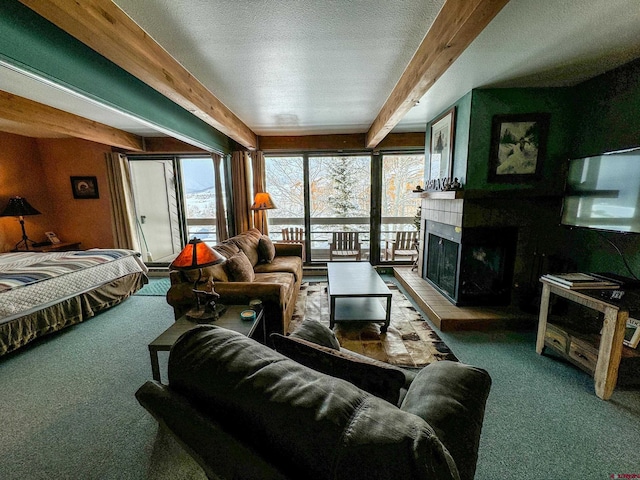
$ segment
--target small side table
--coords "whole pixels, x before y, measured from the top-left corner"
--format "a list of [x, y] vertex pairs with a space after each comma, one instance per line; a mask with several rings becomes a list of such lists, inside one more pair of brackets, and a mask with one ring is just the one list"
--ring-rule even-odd
[[[264, 310], [258, 312], [254, 321], [245, 321], [240, 318], [240, 313], [244, 310], [251, 309], [246, 305], [227, 305], [227, 310], [214, 322], [209, 325], [214, 325], [238, 332], [248, 337], [253, 338], [261, 343], [266, 343], [266, 334], [264, 316]], [[152, 371], [153, 380], [161, 381], [158, 354], [159, 351], [169, 351], [173, 345], [182, 334], [192, 329], [201, 324], [188, 320], [184, 314], [172, 325], [148, 345]]]
[[32, 246], [28, 250], [22, 249], [13, 251], [20, 252], [46, 252], [63, 251], [67, 251], [80, 250], [80, 246], [81, 242], [61, 242], [61, 243], [45, 245], [36, 247]]

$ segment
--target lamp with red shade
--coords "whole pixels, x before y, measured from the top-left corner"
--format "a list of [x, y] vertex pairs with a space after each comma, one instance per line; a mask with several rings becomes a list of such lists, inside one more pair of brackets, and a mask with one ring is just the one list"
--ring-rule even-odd
[[197, 305], [187, 312], [186, 316], [190, 320], [203, 323], [215, 321], [226, 308], [222, 305], [216, 305], [215, 301], [220, 295], [215, 292], [213, 287], [213, 283], [209, 282], [202, 291], [196, 287], [202, 278], [202, 268], [214, 265], [224, 262], [226, 258], [201, 240], [197, 238], [193, 238], [169, 266], [170, 269], [177, 270], [190, 270], [199, 269], [198, 277], [194, 284], [193, 292], [196, 298]]

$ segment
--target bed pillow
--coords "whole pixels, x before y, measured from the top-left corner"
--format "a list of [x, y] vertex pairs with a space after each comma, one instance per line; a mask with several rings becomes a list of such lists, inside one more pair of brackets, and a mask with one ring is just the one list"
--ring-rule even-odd
[[262, 235], [259, 241], [258, 248], [259, 258], [260, 262], [267, 263], [271, 263], [275, 256], [275, 247], [271, 239], [267, 235]]
[[355, 358], [334, 349], [315, 344], [299, 338], [274, 333], [269, 336], [273, 342], [275, 350], [294, 360], [299, 363], [322, 373], [346, 380], [359, 388], [391, 403], [397, 406], [401, 391], [405, 383], [405, 377], [403, 373], [391, 366], [388, 368], [373, 364], [363, 360]]
[[240, 251], [227, 260], [224, 264], [227, 273], [231, 282], [253, 282], [255, 278], [255, 274], [251, 263], [244, 252]]

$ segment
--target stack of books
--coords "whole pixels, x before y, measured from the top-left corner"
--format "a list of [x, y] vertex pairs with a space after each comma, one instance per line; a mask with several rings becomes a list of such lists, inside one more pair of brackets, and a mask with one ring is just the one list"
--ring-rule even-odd
[[617, 289], [621, 288], [621, 284], [612, 280], [590, 274], [580, 273], [561, 273], [557, 274], [551, 274], [543, 275], [542, 278], [554, 284], [565, 288], [574, 290], [581, 289]]

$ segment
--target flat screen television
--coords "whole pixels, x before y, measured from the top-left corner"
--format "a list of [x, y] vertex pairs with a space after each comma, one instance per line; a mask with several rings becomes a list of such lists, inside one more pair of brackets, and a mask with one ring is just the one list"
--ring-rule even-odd
[[563, 203], [561, 223], [570, 226], [583, 227], [616, 232], [629, 232], [640, 233], [640, 148], [607, 153], [601, 155], [570, 160], [565, 194]]

